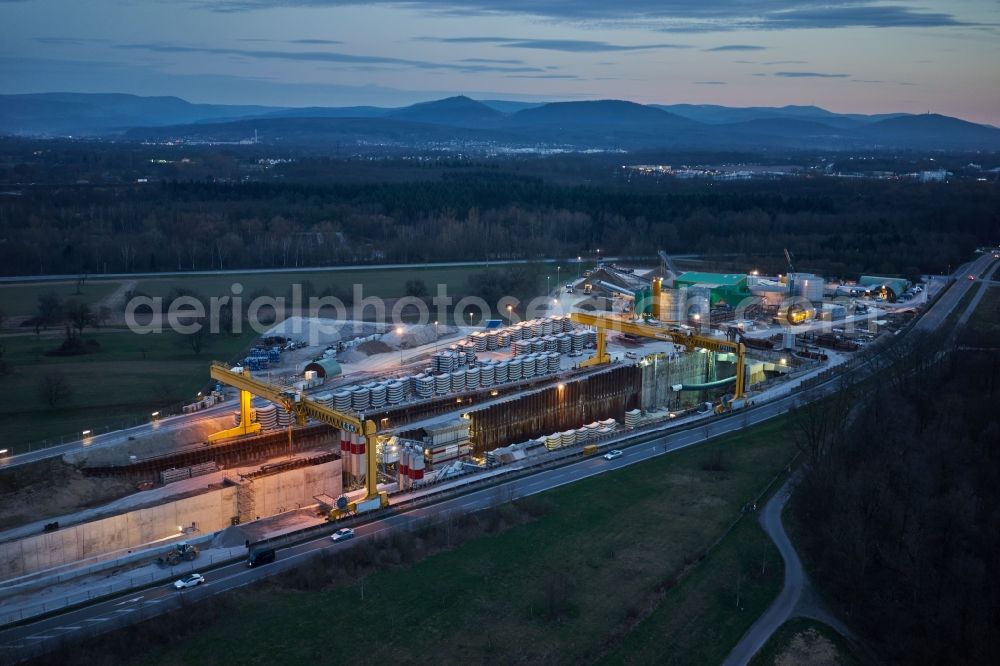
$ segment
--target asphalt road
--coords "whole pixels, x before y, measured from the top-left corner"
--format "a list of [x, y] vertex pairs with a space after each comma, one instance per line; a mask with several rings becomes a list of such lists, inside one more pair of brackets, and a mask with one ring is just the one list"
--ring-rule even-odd
[[69, 453], [93, 449], [120, 443], [128, 440], [128, 438], [153, 432], [163, 433], [187, 429], [200, 422], [208, 419], [217, 418], [234, 409], [233, 402], [228, 401], [192, 414], [181, 414], [120, 430], [116, 430], [63, 444], [47, 447], [7, 457], [0, 458], [0, 469], [13, 467], [63, 455]]
[[748, 663], [753, 656], [760, 650], [777, 628], [790, 618], [802, 594], [806, 580], [800, 560], [782, 525], [781, 514], [790, 496], [794, 479], [794, 475], [777, 491], [765, 505], [759, 519], [765, 531], [774, 542], [784, 560], [785, 570], [783, 587], [770, 607], [761, 615], [731, 652], [722, 666], [740, 666]]
[[[741, 666], [747, 664], [781, 625], [792, 617], [808, 581], [800, 559], [783, 526], [781, 519], [782, 511], [790, 496], [794, 483], [794, 477], [788, 480], [772, 497], [766, 504], [759, 519], [763, 528], [775, 544], [784, 560], [785, 570], [783, 587], [775, 601], [751, 627], [727, 657], [723, 666]], [[913, 330], [928, 334], [938, 330], [974, 283], [961, 277], [968, 272], [978, 275], [990, 265], [993, 260], [985, 255], [966, 267], [960, 268], [955, 274], [960, 278], [923, 316], [915, 325]]]
[[[128, 279], [150, 279], [175, 277], [215, 276], [284, 273], [302, 273], [393, 270], [402, 269], [423, 269], [473, 267], [486, 268], [494, 266], [520, 265], [534, 263], [558, 264], [574, 267], [578, 262], [570, 258], [543, 258], [545, 259], [484, 261], [472, 262], [438, 262], [411, 264], [396, 263], [392, 264], [326, 266], [215, 270], [151, 272], [141, 273], [118, 273], [88, 274], [88, 280]], [[10, 276], [0, 277], [0, 284], [63, 281], [75, 281], [81, 274], [51, 274], [44, 275]], [[601, 257], [601, 261], [610, 262], [637, 259], [634, 257]], [[688, 254], [686, 255], [673, 255], [674, 259], [696, 258], [702, 255]], [[594, 263], [594, 257], [590, 256], [587, 263]]]
[[[277, 562], [250, 570], [240, 563], [202, 572], [207, 580], [203, 586], [180, 592], [164, 586], [128, 593], [27, 624], [0, 630], [0, 661], [23, 658], [49, 650], [67, 640], [77, 640], [151, 617], [188, 603], [243, 586], [273, 574], [290, 569], [323, 549], [343, 549], [353, 546], [351, 541], [334, 544], [325, 536], [295, 546], [279, 550]], [[797, 403], [802, 394], [794, 394], [731, 416], [721, 417], [693, 428], [658, 437], [650, 441], [630, 446], [620, 445], [625, 455], [611, 462], [599, 457], [582, 459], [562, 467], [551, 469], [459, 496], [445, 499], [432, 505], [398, 512], [357, 527], [354, 543], [411, 528], [428, 520], [442, 520], [450, 513], [464, 514], [551, 489], [586, 478], [642, 462], [769, 419], [786, 411]], [[816, 393], [833, 391], [835, 384], [811, 390]]]
[[[837, 390], [837, 380], [833, 379], [815, 387], [680, 431], [630, 446], [620, 445], [625, 455], [609, 462], [600, 457], [583, 459], [558, 468], [546, 470], [463, 495], [442, 500], [432, 505], [398, 512], [357, 527], [355, 540], [333, 545], [326, 536], [278, 551], [278, 561], [252, 570], [239, 563], [203, 572], [207, 580], [203, 586], [179, 592], [166, 585], [125, 594], [23, 625], [0, 630], [0, 661], [14, 661], [50, 650], [65, 641], [96, 635], [247, 584], [293, 567], [324, 549], [346, 549], [359, 542], [407, 529], [428, 519], [442, 520], [450, 513], [468, 513], [648, 460], [769, 419], [784, 413], [801, 402], [815, 400]], [[918, 323], [916, 328], [936, 329], [954, 308], [971, 283], [959, 283], [946, 293]], [[760, 643], [749, 655], [753, 655], [787, 616], [780, 607], [773, 615], [767, 612], [740, 642]], [[793, 561], [786, 559], [786, 589], [797, 599], [804, 575], [792, 548]], [[972, 265], [984, 269], [989, 261], [982, 258]], [[780, 507], [774, 509], [780, 527]]]

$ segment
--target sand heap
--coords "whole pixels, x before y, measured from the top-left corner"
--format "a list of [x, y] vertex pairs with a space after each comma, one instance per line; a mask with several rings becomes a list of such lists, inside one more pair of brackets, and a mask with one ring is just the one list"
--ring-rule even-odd
[[435, 342], [441, 338], [455, 333], [457, 329], [451, 326], [427, 324], [425, 325], [401, 325], [396, 328], [402, 329], [401, 333], [397, 333], [395, 328], [381, 336], [380, 341], [394, 349], [410, 349]]

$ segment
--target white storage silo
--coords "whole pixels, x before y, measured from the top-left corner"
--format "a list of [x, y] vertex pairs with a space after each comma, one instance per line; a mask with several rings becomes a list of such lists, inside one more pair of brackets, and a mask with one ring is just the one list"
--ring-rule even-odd
[[509, 381], [519, 381], [522, 377], [522, 368], [523, 366], [522, 357], [518, 357], [508, 362], [507, 375]]
[[815, 274], [803, 273], [793, 273], [794, 291], [794, 295], [803, 297], [814, 304], [818, 304], [822, 302], [825, 283], [823, 279]]

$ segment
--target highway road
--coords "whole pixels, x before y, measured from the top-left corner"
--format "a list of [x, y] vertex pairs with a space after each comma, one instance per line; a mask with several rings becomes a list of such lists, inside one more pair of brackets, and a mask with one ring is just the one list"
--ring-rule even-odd
[[[766, 504], [759, 518], [761, 525], [777, 547], [784, 562], [785, 570], [783, 587], [775, 601], [751, 627], [727, 657], [723, 666], [742, 666], [748, 663], [780, 626], [792, 617], [808, 583], [801, 561], [782, 524], [781, 514], [794, 486], [794, 477], [788, 480], [772, 497]], [[985, 255], [956, 271], [957, 281], [923, 316], [914, 326], [914, 330], [928, 335], [939, 329], [975, 282], [961, 278], [969, 272], [978, 275], [989, 267], [993, 260]], [[963, 316], [967, 315], [975, 305], [978, 299], [973, 299]]]
[[[784, 413], [801, 402], [817, 399], [838, 390], [838, 379], [834, 378], [822, 384], [731, 415], [723, 416], [689, 429], [659, 436], [627, 446], [622, 443], [623, 457], [608, 462], [601, 457], [584, 459], [465, 494], [443, 499], [431, 505], [399, 510], [356, 528], [357, 537], [354, 541], [332, 544], [326, 536], [280, 550], [276, 563], [249, 570], [241, 562], [202, 572], [208, 580], [204, 586], [181, 592], [162, 586], [115, 596], [109, 599], [67, 611], [30, 623], [0, 630], [0, 661], [23, 659], [49, 650], [62, 642], [100, 633], [154, 616], [180, 606], [185, 598], [189, 603], [240, 587], [295, 566], [324, 549], [344, 549], [362, 541], [390, 534], [396, 530], [411, 529], [427, 520], [441, 520], [451, 513], [467, 513], [642, 462], [772, 418]], [[960, 282], [946, 293], [915, 327], [933, 329], [941, 324], [970, 286]], [[773, 622], [782, 615], [779, 611], [756, 632], [766, 640], [777, 626]], [[796, 567], [786, 564], [786, 586], [790, 569], [794, 586]], [[650, 438], [649, 432], [635, 438]], [[985, 269], [988, 259], [978, 268]], [[801, 564], [797, 569], [801, 577]]]
[[[152, 279], [175, 277], [220, 276], [235, 276], [252, 274], [305, 273], [396, 270], [401, 269], [431, 269], [473, 267], [481, 269], [496, 266], [522, 265], [532, 263], [558, 264], [571, 267], [579, 263], [571, 258], [546, 258], [542, 259], [532, 259], [465, 262], [437, 262], [413, 264], [398, 263], [394, 264], [377, 264], [299, 267], [186, 271], [88, 274], [88, 280]], [[12, 284], [38, 282], [75, 281], [81, 274], [52, 274], [50, 275], [18, 276], [0, 277], [0, 284]], [[609, 262], [640, 259], [649, 260], [648, 257], [601, 257], [602, 261]], [[696, 258], [703, 255], [690, 254], [686, 255], [674, 255], [673, 259], [685, 259]], [[593, 264], [595, 260], [592, 256], [587, 258], [589, 264]]]
[[164, 433], [185, 430], [201, 422], [223, 416], [233, 411], [234, 407], [233, 401], [228, 401], [192, 414], [183, 414], [167, 417], [128, 428], [95, 435], [66, 443], [43, 448], [11, 456], [0, 458], [0, 469], [18, 466], [70, 453], [94, 449], [112, 445], [127, 441], [129, 437], [134, 437], [151, 433]]
[[[0, 662], [6, 657], [22, 658], [48, 650], [64, 641], [97, 634], [147, 618], [180, 606], [183, 598], [193, 601], [243, 586], [270, 575], [292, 568], [323, 549], [340, 549], [352, 547], [352, 541], [332, 545], [327, 535], [295, 546], [279, 550], [276, 563], [248, 570], [241, 562], [202, 572], [208, 581], [198, 588], [180, 592], [164, 586], [117, 595], [110, 599], [68, 611], [27, 624], [0, 630]], [[411, 528], [428, 520], [442, 520], [450, 513], [469, 513], [500, 503], [542, 492], [573, 482], [639, 463], [769, 419], [788, 410], [798, 402], [802, 394], [794, 394], [731, 416], [720, 417], [702, 425], [628, 446], [620, 445], [625, 455], [611, 462], [599, 457], [581, 459], [566, 465], [440, 501], [431, 505], [397, 512], [357, 527], [354, 543]], [[830, 392], [837, 387], [832, 383], [812, 389], [810, 393]]]

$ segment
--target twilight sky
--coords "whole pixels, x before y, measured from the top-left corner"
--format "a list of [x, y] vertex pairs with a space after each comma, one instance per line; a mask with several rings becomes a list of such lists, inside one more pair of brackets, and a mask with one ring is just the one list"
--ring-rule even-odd
[[0, 93], [63, 91], [176, 95], [192, 101], [292, 106], [373, 104], [398, 105], [460, 93], [479, 98], [536, 99], [627, 99], [647, 103], [712, 103], [732, 106], [814, 104], [839, 112], [933, 111], [1000, 126], [1000, 0], [406, 0], [0, 0]]

